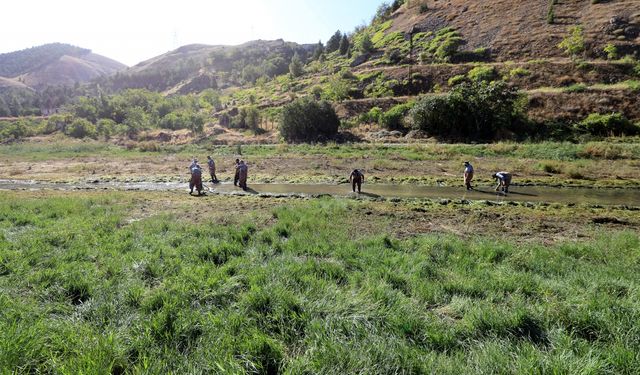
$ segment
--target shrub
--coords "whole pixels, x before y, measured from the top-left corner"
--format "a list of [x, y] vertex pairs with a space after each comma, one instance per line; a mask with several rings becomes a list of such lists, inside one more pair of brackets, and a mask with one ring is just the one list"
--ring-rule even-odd
[[550, 3], [550, 4], [547, 15], [547, 23], [550, 24], [550, 25], [555, 23], [555, 12], [554, 1], [552, 0]]
[[576, 56], [581, 53], [585, 51], [585, 45], [583, 32], [584, 30], [582, 26], [574, 26], [569, 28], [569, 35], [563, 39], [563, 41], [557, 46], [564, 50], [568, 55], [572, 56]]
[[389, 63], [393, 64], [397, 64], [401, 62], [403, 60], [403, 56], [402, 52], [398, 49], [394, 48], [389, 50], [385, 51], [385, 57]]
[[464, 75], [458, 75], [451, 77], [448, 81], [448, 85], [451, 87], [458, 85], [466, 81], [467, 79], [468, 78]]
[[417, 102], [409, 114], [412, 119], [414, 128], [422, 130], [433, 136], [449, 139], [466, 140], [488, 140], [496, 138], [499, 132], [509, 129], [516, 121], [522, 118], [521, 97], [517, 89], [509, 86], [502, 81], [489, 83], [482, 81], [471, 83], [464, 83], [454, 88], [451, 93], [444, 96], [428, 96], [421, 99]]
[[425, 55], [420, 57], [423, 62], [430, 59], [434, 59], [438, 61], [449, 61], [458, 53], [458, 49], [466, 42], [462, 38], [459, 32], [452, 28], [447, 27], [438, 31], [433, 39], [427, 43], [424, 51]]
[[117, 130], [117, 125], [113, 120], [109, 119], [99, 119], [96, 125], [96, 131], [98, 135], [108, 138], [116, 134]]
[[386, 129], [391, 130], [399, 130], [405, 128], [404, 119], [407, 114], [414, 104], [410, 103], [403, 103], [395, 106], [385, 112], [379, 117], [379, 121], [380, 125]]
[[317, 101], [310, 98], [304, 98], [295, 100], [295, 101], [283, 107], [281, 120], [279, 128], [280, 133], [287, 142], [295, 142], [316, 141], [331, 138], [337, 134], [340, 122], [333, 108], [329, 102], [323, 101]]
[[377, 123], [381, 120], [380, 119], [383, 114], [383, 110], [379, 107], [374, 107], [369, 110], [369, 112], [365, 114], [364, 122], [373, 123]]
[[65, 134], [75, 138], [84, 138], [88, 137], [90, 138], [96, 136], [96, 128], [91, 122], [87, 120], [82, 118], [78, 118], [68, 125], [65, 130]]
[[587, 90], [587, 86], [585, 84], [581, 83], [577, 83], [572, 85], [571, 85], [563, 89], [563, 92], [570, 93], [578, 93], [583, 92]]
[[628, 89], [634, 92], [640, 92], [640, 81], [634, 80], [625, 81], [626, 86], [627, 84]]
[[524, 68], [520, 67], [519, 67], [509, 71], [509, 77], [513, 78], [516, 77], [521, 77], [528, 76], [532, 73], [530, 71]]
[[608, 60], [614, 60], [619, 58], [619, 55], [617, 47], [614, 44], [610, 43], [608, 44], [607, 44], [603, 50], [607, 55]]
[[496, 69], [492, 66], [477, 66], [468, 72], [467, 76], [470, 80], [478, 82], [479, 81], [490, 81], [494, 79], [496, 75]]
[[338, 75], [333, 75], [329, 80], [322, 96], [323, 100], [324, 99], [335, 101], [340, 101], [348, 98], [351, 85], [348, 80], [342, 78]]
[[587, 118], [576, 125], [576, 129], [581, 132], [596, 136], [611, 136], [632, 135], [636, 135], [640, 134], [640, 126], [635, 125], [620, 113], [604, 114], [597, 114], [595, 113], [588, 116]]

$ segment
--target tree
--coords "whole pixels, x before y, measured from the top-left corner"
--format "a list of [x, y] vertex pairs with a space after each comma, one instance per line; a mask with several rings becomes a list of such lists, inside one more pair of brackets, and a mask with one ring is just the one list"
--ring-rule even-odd
[[433, 136], [453, 140], [469, 140], [473, 141], [494, 139], [501, 131], [509, 129], [522, 115], [522, 109], [520, 105], [521, 96], [518, 90], [501, 81], [488, 83], [480, 80], [480, 82], [464, 83], [457, 86], [448, 94], [443, 96], [428, 96], [421, 99], [417, 102], [409, 114], [412, 119], [414, 128], [424, 131]]
[[348, 38], [346, 34], [344, 35], [343, 35], [341, 40], [340, 42], [339, 51], [340, 55], [346, 56], [348, 54], [350, 46], [350, 43]]
[[254, 133], [258, 133], [260, 128], [259, 127], [260, 123], [262, 119], [259, 110], [255, 106], [251, 106], [246, 109], [246, 113], [245, 120], [246, 127], [253, 131]]
[[315, 60], [319, 60], [320, 58], [324, 53], [324, 46], [321, 41], [319, 41], [316, 47], [312, 56], [312, 59]]
[[334, 137], [337, 133], [340, 125], [340, 121], [335, 111], [329, 102], [323, 101], [317, 101], [311, 98], [298, 99], [283, 107], [281, 120], [279, 128], [280, 133], [287, 142], [306, 142], [324, 140]]
[[78, 118], [72, 122], [69, 126], [67, 126], [65, 130], [65, 134], [75, 138], [96, 137], [96, 128], [92, 123], [87, 120], [82, 118]]
[[369, 33], [364, 33], [360, 39], [359, 40], [356, 47], [357, 47], [358, 51], [362, 52], [363, 53], [369, 53], [373, 51], [374, 50], [374, 46]]
[[339, 30], [334, 33], [334, 34], [328, 41], [326, 47], [326, 51], [327, 53], [331, 53], [338, 50], [339, 49], [342, 38], [342, 34], [340, 30]]
[[296, 52], [292, 58], [289, 68], [290, 75], [295, 78], [300, 76], [304, 73], [303, 69], [303, 65], [298, 54]]

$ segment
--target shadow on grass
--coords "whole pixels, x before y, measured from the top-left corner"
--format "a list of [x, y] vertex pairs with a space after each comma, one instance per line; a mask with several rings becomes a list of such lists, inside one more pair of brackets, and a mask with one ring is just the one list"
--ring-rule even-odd
[[358, 195], [373, 198], [380, 198], [381, 196], [376, 194], [364, 192], [357, 193]]

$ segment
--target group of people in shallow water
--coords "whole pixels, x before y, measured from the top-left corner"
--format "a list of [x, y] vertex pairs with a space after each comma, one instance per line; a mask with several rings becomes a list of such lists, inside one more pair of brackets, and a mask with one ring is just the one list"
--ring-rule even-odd
[[[194, 158], [191, 165], [189, 167], [190, 174], [191, 176], [189, 185], [190, 189], [190, 194], [193, 194], [194, 188], [197, 192], [199, 196], [202, 193], [203, 189], [202, 175], [203, 171], [202, 167], [199, 165], [198, 160]], [[248, 165], [242, 160], [236, 158], [235, 166], [234, 186], [238, 186], [246, 191], [248, 188], [247, 184], [248, 172]], [[216, 175], [216, 165], [211, 156], [207, 156], [207, 164], [212, 183], [216, 184], [220, 182]]]
[[[202, 168], [199, 164], [197, 159], [194, 158], [189, 168], [191, 176], [190, 183], [190, 194], [192, 194], [195, 188], [199, 195], [203, 192], [202, 174]], [[235, 166], [234, 186], [238, 186], [244, 190], [247, 191], [248, 165], [242, 160], [236, 158]], [[495, 191], [507, 193], [512, 180], [512, 174], [508, 172], [502, 171], [493, 174], [492, 177], [498, 184]], [[351, 184], [353, 192], [361, 193], [361, 189], [365, 179], [364, 173], [358, 169], [354, 169], [349, 176], [349, 181]], [[474, 177], [474, 169], [470, 162], [464, 162], [464, 184], [467, 190], [473, 190], [472, 181]], [[207, 156], [207, 163], [212, 183], [219, 183], [216, 173], [216, 166], [214, 161], [211, 156]]]
[[[512, 174], [508, 172], [502, 171], [493, 174], [492, 178], [497, 181], [498, 184], [495, 190], [499, 192], [501, 191], [508, 194], [509, 187], [511, 184], [512, 178]], [[466, 161], [464, 164], [465, 167], [464, 172], [464, 183], [467, 190], [473, 190], [472, 182], [474, 175], [474, 169], [470, 162]]]

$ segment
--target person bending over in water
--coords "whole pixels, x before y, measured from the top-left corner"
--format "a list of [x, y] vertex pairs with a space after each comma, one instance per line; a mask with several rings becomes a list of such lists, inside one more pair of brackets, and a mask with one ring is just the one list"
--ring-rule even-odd
[[464, 163], [465, 168], [464, 173], [464, 183], [466, 187], [467, 190], [472, 190], [473, 188], [471, 184], [472, 181], [474, 176], [474, 169], [472, 165], [468, 161]]
[[364, 174], [360, 171], [358, 169], [354, 169], [351, 173], [349, 177], [349, 179], [352, 185], [352, 188], [353, 192], [356, 192], [356, 185], [357, 187], [358, 193], [361, 193], [361, 186], [364, 181]]
[[498, 191], [503, 191], [504, 193], [508, 193], [508, 190], [512, 180], [512, 176], [511, 173], [506, 172], [502, 171], [504, 172], [499, 172], [492, 175], [493, 179], [498, 181], [498, 184], [495, 190]]
[[203, 190], [202, 177], [202, 169], [198, 163], [198, 160], [194, 159], [189, 169], [190, 169], [191, 177], [189, 187], [190, 185], [190, 194], [193, 194], [194, 187], [196, 189], [199, 196]]

